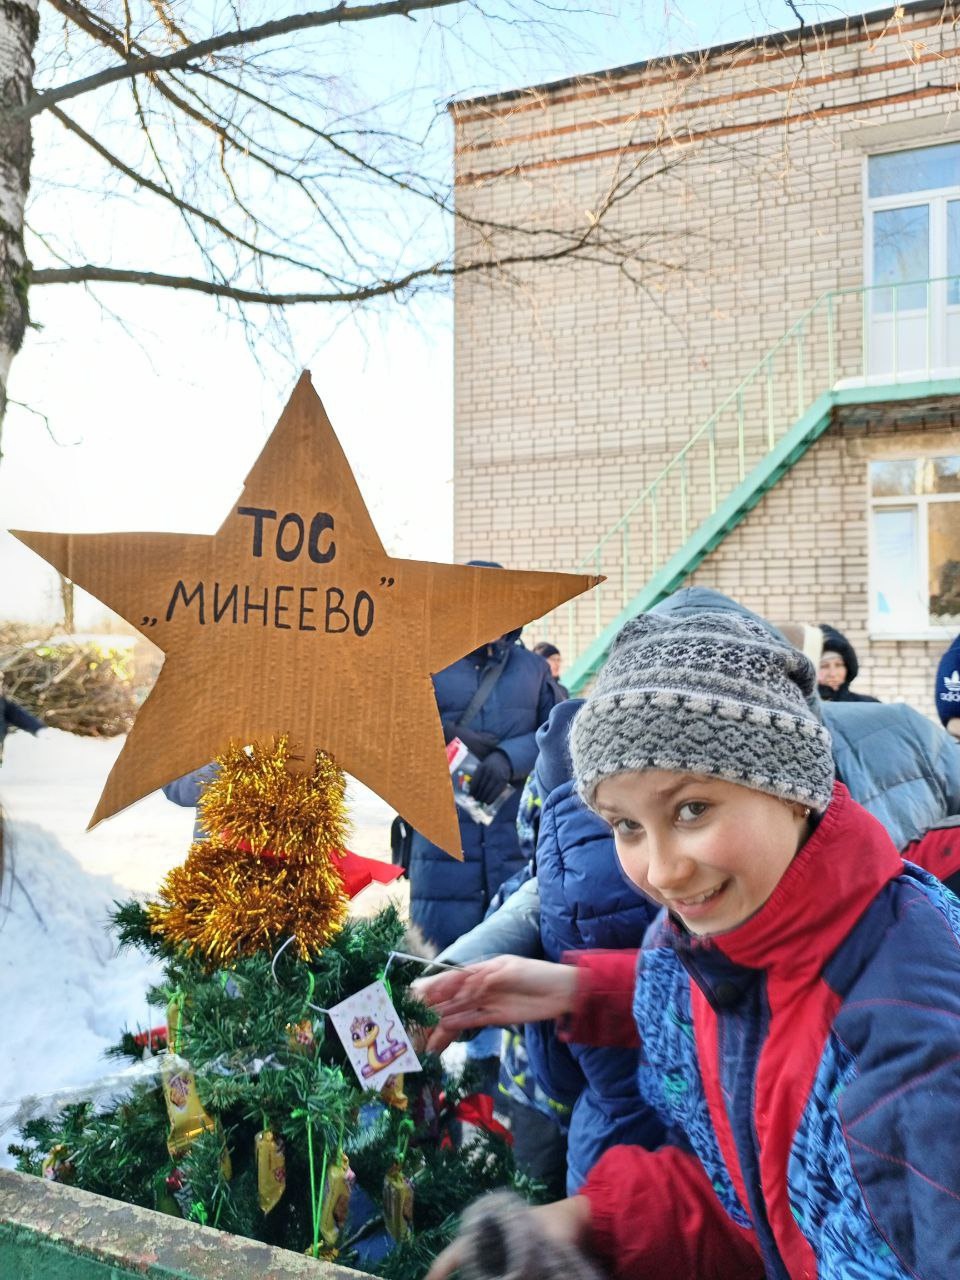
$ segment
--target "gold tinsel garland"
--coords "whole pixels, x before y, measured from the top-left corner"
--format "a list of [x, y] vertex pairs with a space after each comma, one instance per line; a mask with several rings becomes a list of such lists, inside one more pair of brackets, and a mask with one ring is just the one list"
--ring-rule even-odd
[[162, 884], [158, 901], [148, 907], [154, 931], [191, 953], [200, 952], [214, 964], [226, 964], [239, 955], [274, 949], [285, 939], [293, 936], [302, 959], [317, 953], [343, 928], [349, 903], [334, 861], [346, 838], [345, 776], [330, 757], [318, 751], [311, 773], [290, 771], [287, 738], [279, 738], [274, 744], [230, 749], [217, 759], [220, 771], [205, 789], [199, 807], [202, 822], [211, 839], [193, 843], [184, 864], [170, 871]]

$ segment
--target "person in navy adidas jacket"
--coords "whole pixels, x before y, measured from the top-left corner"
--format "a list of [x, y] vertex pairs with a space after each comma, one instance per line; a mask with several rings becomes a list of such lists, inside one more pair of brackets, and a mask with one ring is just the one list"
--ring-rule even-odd
[[960, 738], [960, 634], [953, 641], [941, 658], [938, 667], [935, 684], [935, 695], [937, 712], [944, 727], [956, 738]]
[[[505, 957], [422, 981], [417, 992], [439, 1012], [441, 1037], [477, 1025], [554, 1018], [569, 1042], [639, 1047], [639, 1088], [671, 1134], [660, 1150], [614, 1146], [595, 1164], [579, 1194], [536, 1210], [545, 1231], [594, 1255], [615, 1280], [655, 1274], [659, 1280], [907, 1280], [954, 1280], [960, 1273], [960, 921], [960, 902], [930, 875], [903, 862], [885, 830], [835, 779], [828, 733], [806, 705], [816, 674], [810, 661], [748, 618], [695, 615], [674, 619], [647, 615], [627, 623], [570, 735], [579, 795], [611, 825], [624, 875], [663, 907], [639, 952], [579, 952], [571, 965]], [[429, 1280], [448, 1275], [460, 1260], [457, 1242], [434, 1263]]]

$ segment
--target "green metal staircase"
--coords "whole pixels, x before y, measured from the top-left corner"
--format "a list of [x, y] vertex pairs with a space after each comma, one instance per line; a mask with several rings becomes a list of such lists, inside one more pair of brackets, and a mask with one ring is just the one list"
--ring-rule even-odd
[[[567, 605], [567, 654], [579, 653], [561, 677], [572, 693], [581, 692], [597, 672], [622, 624], [675, 591], [830, 427], [834, 410], [844, 405], [885, 404], [934, 396], [960, 396], [960, 342], [947, 327], [945, 304], [953, 278], [895, 283], [825, 293], [782, 337], [651, 482], [577, 567], [577, 571], [605, 575], [604, 585]], [[901, 295], [911, 302], [901, 307]]]

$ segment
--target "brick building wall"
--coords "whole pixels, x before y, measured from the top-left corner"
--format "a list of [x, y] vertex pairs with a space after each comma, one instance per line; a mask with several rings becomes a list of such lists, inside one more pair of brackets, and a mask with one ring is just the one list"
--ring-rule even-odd
[[[648, 260], [630, 269], [640, 284], [615, 266], [583, 261], [509, 266], [500, 277], [458, 279], [455, 300], [455, 555], [492, 557], [511, 567], [573, 569], [732, 389], [822, 292], [863, 285], [865, 155], [960, 138], [960, 120], [955, 119], [960, 39], [940, 5], [907, 5], [903, 17], [833, 24], [823, 30], [653, 64], [456, 107], [458, 207], [482, 220], [564, 230], [584, 225], [612, 190], [628, 192], [612, 206], [609, 226]], [[868, 638], [866, 460], [870, 440], [896, 429], [837, 423], [691, 579], [721, 588], [769, 616], [832, 622], [848, 633], [863, 661], [859, 687], [930, 710], [932, 672], [944, 640], [882, 641]], [[857, 301], [840, 319], [840, 375], [856, 369], [862, 339]], [[827, 389], [826, 345], [811, 336], [803, 374], [811, 391]], [[722, 479], [732, 484], [737, 464], [728, 420], [717, 446]], [[640, 580], [649, 547], [636, 529], [623, 575]], [[578, 609], [575, 647], [588, 642], [597, 620], [593, 604]], [[566, 626], [556, 617], [535, 629], [568, 649]], [[960, 450], [960, 432], [939, 424], [938, 443]], [[748, 428], [763, 436], [760, 402], [748, 405]], [[468, 253], [472, 232], [460, 223], [459, 248]], [[509, 254], [519, 239], [502, 232], [499, 247]]]

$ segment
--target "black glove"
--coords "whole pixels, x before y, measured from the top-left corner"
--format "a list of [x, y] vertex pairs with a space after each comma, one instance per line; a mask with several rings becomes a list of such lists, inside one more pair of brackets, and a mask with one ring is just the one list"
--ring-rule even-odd
[[495, 735], [481, 731], [475, 731], [462, 727], [452, 718], [443, 718], [442, 723], [445, 743], [448, 744], [455, 737], [460, 739], [479, 760], [483, 760], [496, 747], [498, 739]]
[[485, 757], [470, 782], [470, 793], [480, 804], [489, 804], [496, 800], [506, 785], [510, 783], [512, 776], [512, 764], [504, 752], [494, 748]]

